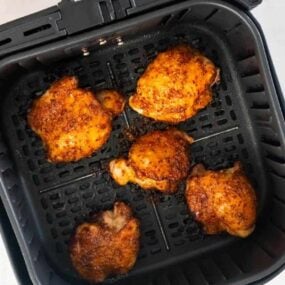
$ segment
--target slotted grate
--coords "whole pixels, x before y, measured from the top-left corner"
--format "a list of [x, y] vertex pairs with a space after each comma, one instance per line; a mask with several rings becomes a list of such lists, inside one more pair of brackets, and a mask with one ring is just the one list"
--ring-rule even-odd
[[26, 116], [32, 101], [43, 93], [53, 81], [64, 75], [70, 74], [78, 76], [81, 86], [95, 91], [107, 88], [117, 88], [127, 96], [134, 92], [137, 80], [149, 62], [161, 51], [177, 43], [186, 42], [199, 49], [212, 59], [221, 70], [221, 84], [214, 88], [214, 99], [210, 106], [203, 110], [195, 117], [177, 126], [198, 140], [191, 147], [192, 164], [201, 162], [211, 169], [218, 169], [231, 166], [235, 160], [241, 160], [259, 192], [264, 192], [261, 188], [266, 186], [258, 184], [255, 178], [258, 172], [254, 165], [260, 165], [260, 159], [254, 145], [253, 137], [249, 134], [244, 117], [246, 111], [240, 100], [235, 97], [238, 91], [232, 77], [233, 63], [225, 47], [202, 28], [188, 25], [160, 31], [130, 41], [121, 46], [104, 48], [92, 53], [87, 57], [80, 57], [57, 64], [51, 68], [41, 69], [24, 75], [16, 83], [3, 103], [2, 112], [2, 122], [7, 129], [6, 138], [26, 190], [38, 216], [39, 228], [48, 257], [57, 270], [73, 279], [76, 275], [70, 264], [68, 256], [68, 242], [75, 226], [86, 218], [92, 212], [111, 207], [115, 200], [121, 200], [130, 203], [141, 222], [141, 247], [139, 259], [131, 274], [153, 269], [194, 255], [201, 249], [210, 249], [231, 241], [232, 237], [222, 236], [204, 237], [199, 226], [189, 214], [184, 200], [183, 183], [178, 193], [171, 196], [145, 192], [132, 184], [122, 188], [114, 183], [107, 172], [107, 164], [113, 158], [126, 155], [131, 143], [127, 139], [126, 131], [138, 136], [154, 129], [164, 129], [166, 125], [143, 118], [129, 108], [113, 122], [113, 133], [107, 144], [91, 157], [75, 163], [54, 165], [48, 162], [41, 142], [27, 125]]

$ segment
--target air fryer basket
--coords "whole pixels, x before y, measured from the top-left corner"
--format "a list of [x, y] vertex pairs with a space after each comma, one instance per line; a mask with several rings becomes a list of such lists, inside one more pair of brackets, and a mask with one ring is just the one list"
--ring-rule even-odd
[[[2, 60], [0, 67], [1, 110], [0, 165], [2, 186], [1, 195], [21, 248], [31, 277], [35, 284], [84, 284], [72, 269], [68, 256], [68, 242], [75, 226], [93, 212], [111, 207], [115, 200], [127, 201], [141, 221], [141, 247], [139, 257], [135, 267], [128, 275], [105, 281], [129, 284], [193, 284], [250, 283], [266, 276], [285, 263], [285, 224], [282, 218], [285, 214], [285, 195], [282, 191], [285, 185], [284, 118], [276, 95], [263, 44], [256, 26], [247, 15], [237, 8], [221, 1], [193, 1], [177, 4], [143, 15], [26, 51]], [[256, 230], [252, 236], [243, 240], [224, 235], [204, 236], [197, 224], [189, 214], [183, 196], [183, 185], [176, 195], [168, 196], [145, 192], [132, 184], [122, 188], [114, 183], [107, 172], [106, 167], [111, 158], [126, 155], [130, 144], [125, 136], [128, 128], [138, 136], [152, 129], [166, 128], [165, 124], [157, 123], [139, 116], [129, 108], [114, 121], [112, 136], [102, 150], [91, 157], [75, 163], [54, 165], [47, 162], [42, 144], [27, 125], [26, 115], [33, 99], [40, 97], [53, 81], [67, 74], [77, 75], [81, 86], [95, 91], [107, 88], [116, 88], [128, 96], [134, 92], [137, 80], [151, 60], [162, 50], [179, 43], [188, 43], [205, 53], [221, 70], [221, 84], [215, 88], [215, 95], [212, 104], [193, 118], [177, 126], [198, 140], [191, 147], [192, 164], [202, 162], [212, 170], [231, 166], [235, 160], [241, 160], [256, 190], [259, 203], [259, 216]]]

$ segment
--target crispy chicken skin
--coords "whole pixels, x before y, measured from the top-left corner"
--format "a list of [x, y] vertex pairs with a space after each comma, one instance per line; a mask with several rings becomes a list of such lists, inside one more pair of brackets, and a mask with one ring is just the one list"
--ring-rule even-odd
[[137, 139], [130, 149], [128, 159], [120, 158], [110, 162], [109, 168], [112, 178], [120, 185], [125, 185], [129, 182], [135, 183], [139, 185], [144, 189], [155, 189], [165, 193], [172, 193], [176, 192], [178, 184], [181, 180], [187, 177], [190, 167], [190, 163], [187, 151], [187, 145], [193, 142], [193, 139], [177, 129], [169, 129], [164, 131], [153, 131]]
[[181, 44], [166, 51], [159, 54], [153, 62], [149, 65], [144, 73], [140, 78], [137, 85], [136, 93], [130, 97], [129, 102], [130, 107], [141, 115], [151, 118], [155, 120], [175, 124], [186, 120], [196, 115], [198, 111], [206, 107], [212, 101], [212, 93], [211, 88], [219, 79], [219, 69], [216, 68], [212, 61], [205, 57], [198, 51], [185, 44]]
[[196, 218], [203, 226], [206, 233], [211, 234], [216, 234], [225, 231], [232, 235], [245, 238], [252, 233], [255, 227], [256, 215], [256, 199], [255, 192], [243, 170], [240, 162], [236, 162], [234, 166], [228, 169], [217, 171], [206, 170], [202, 164], [195, 166], [187, 181], [185, 196], [189, 208], [194, 214]]
[[103, 282], [107, 277], [121, 274], [125, 274], [132, 269], [136, 261], [139, 249], [139, 240], [140, 236], [139, 221], [133, 215], [131, 208], [123, 202], [115, 202], [113, 210], [105, 211], [96, 215], [91, 222], [81, 224], [76, 229], [76, 231], [70, 242], [70, 256], [74, 267], [83, 278], [91, 282]]
[[[76, 161], [89, 156], [104, 145], [110, 136], [112, 125], [111, 119], [113, 115], [118, 115], [122, 110], [124, 105], [122, 96], [115, 91], [105, 91], [105, 96], [108, 93], [110, 98], [115, 97], [115, 103], [120, 97], [120, 103], [109, 105], [106, 109], [102, 106], [91, 91], [78, 88], [78, 80], [74, 77], [65, 77], [60, 80], [52, 84], [43, 96], [33, 102], [32, 108], [28, 114], [28, 124], [33, 130], [42, 140], [47, 151], [48, 160], [55, 163]], [[112, 107], [114, 108], [110, 114]]]

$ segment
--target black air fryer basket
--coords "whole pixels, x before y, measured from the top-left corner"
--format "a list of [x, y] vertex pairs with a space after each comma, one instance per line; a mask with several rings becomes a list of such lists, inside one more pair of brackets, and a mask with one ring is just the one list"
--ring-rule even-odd
[[[141, 223], [141, 248], [135, 268], [127, 275], [105, 281], [118, 284], [177, 284], [181, 285], [236, 284], [263, 283], [281, 269], [285, 263], [285, 142], [284, 103], [261, 30], [249, 12], [259, 1], [186, 0], [182, 1], [161, 0], [157, 1], [143, 0], [91, 0], [73, 1], [63, 0], [59, 5], [13, 22], [0, 26], [0, 191], [3, 204], [7, 213], [21, 251], [9, 236], [8, 243], [22, 283], [27, 284], [19, 267], [25, 264], [33, 284], [61, 285], [68, 284], [85, 284], [72, 268], [68, 256], [68, 242], [75, 226], [93, 212], [111, 207], [115, 200], [128, 201]], [[188, 43], [197, 48], [214, 61], [221, 70], [221, 84], [215, 87], [213, 103], [193, 118], [177, 126], [198, 140], [191, 146], [192, 164], [201, 162], [211, 169], [230, 167], [237, 160], [241, 160], [256, 190], [258, 198], [258, 219], [255, 232], [248, 239], [239, 239], [227, 235], [205, 236], [188, 212], [185, 203], [182, 189], [175, 195], [148, 194], [132, 184], [122, 188], [112, 181], [105, 167], [110, 159], [127, 154], [130, 145], [123, 134], [129, 126], [139, 135], [153, 129], [165, 128], [165, 124], [155, 123], [139, 116], [129, 108], [114, 121], [111, 139], [102, 149], [91, 157], [75, 163], [55, 165], [47, 162], [41, 141], [27, 125], [26, 115], [32, 101], [39, 96], [57, 79], [69, 74], [78, 76], [81, 86], [95, 91], [108, 88], [118, 89], [128, 96], [134, 92], [138, 78], [158, 53], [178, 43]], [[1, 209], [3, 235], [11, 234], [3, 209]]]

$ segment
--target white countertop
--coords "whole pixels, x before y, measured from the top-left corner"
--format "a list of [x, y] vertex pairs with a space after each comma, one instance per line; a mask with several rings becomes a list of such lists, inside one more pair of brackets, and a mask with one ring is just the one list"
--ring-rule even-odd
[[[285, 93], [285, 22], [283, 18], [285, 14], [285, 0], [263, 0], [265, 2], [253, 11], [253, 13], [260, 23], [267, 39], [268, 44], [284, 95]], [[51, 6], [58, 3], [60, 0], [0, 0], [0, 24], [2, 24], [9, 21], [31, 13]], [[14, 273], [9, 260], [7, 256], [5, 248], [0, 235], [0, 284], [5, 285], [17, 285]], [[285, 271], [267, 284], [271, 285], [285, 285]]]

